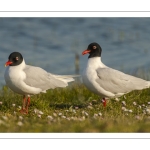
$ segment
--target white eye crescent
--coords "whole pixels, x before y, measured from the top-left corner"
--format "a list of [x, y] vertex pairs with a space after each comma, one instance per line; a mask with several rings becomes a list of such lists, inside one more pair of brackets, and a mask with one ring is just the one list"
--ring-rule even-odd
[[93, 49], [96, 49], [98, 47], [94, 46], [93, 45]]
[[18, 56], [17, 58], [16, 56], [16, 60], [19, 60]]

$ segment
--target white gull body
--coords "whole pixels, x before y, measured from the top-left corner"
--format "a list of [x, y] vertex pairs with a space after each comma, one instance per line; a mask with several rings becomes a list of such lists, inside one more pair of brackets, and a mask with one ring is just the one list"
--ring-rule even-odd
[[6, 83], [10, 89], [19, 94], [28, 96], [40, 93], [40, 92], [44, 92], [44, 93], [49, 89], [53, 89], [59, 87], [64, 87], [68, 86], [68, 82], [74, 81], [74, 80], [70, 74], [70, 76], [61, 75], [55, 75], [47, 72], [41, 68], [28, 65], [26, 65], [24, 59], [21, 64], [16, 66], [8, 66], [6, 69], [4, 76]]
[[23, 103], [22, 108], [20, 112], [23, 113], [28, 113], [28, 107], [30, 104], [30, 95], [33, 95], [38, 94], [42, 92], [44, 93], [49, 89], [53, 89], [59, 87], [63, 88], [69, 85], [68, 84], [68, 83], [74, 81], [73, 77], [79, 77], [79, 75], [55, 75], [50, 73], [39, 67], [32, 66], [30, 65], [26, 65], [22, 55], [18, 52], [14, 52], [9, 55], [8, 60], [5, 64], [5, 66], [8, 66], [5, 71], [4, 77], [7, 85], [11, 90], [19, 94], [23, 95]]
[[[82, 75], [82, 79], [84, 84], [88, 89], [94, 93], [102, 96], [105, 98], [110, 98], [119, 97], [134, 90], [141, 90], [150, 87], [150, 81], [142, 80], [144, 79], [139, 78], [129, 75], [117, 70], [108, 67], [102, 63], [101, 58], [102, 57], [90, 57], [92, 58], [88, 58], [88, 61], [86, 66], [84, 70]], [[83, 55], [91, 51], [86, 50], [84, 51], [89, 51], [83, 54]]]

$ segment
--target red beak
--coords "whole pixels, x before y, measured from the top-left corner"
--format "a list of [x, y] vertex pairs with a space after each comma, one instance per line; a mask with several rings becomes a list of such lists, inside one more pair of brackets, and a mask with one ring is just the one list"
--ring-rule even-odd
[[13, 63], [11, 61], [7, 61], [5, 64], [5, 67], [10, 65], [11, 64]]
[[84, 50], [82, 53], [82, 55], [84, 55], [91, 52], [91, 50]]

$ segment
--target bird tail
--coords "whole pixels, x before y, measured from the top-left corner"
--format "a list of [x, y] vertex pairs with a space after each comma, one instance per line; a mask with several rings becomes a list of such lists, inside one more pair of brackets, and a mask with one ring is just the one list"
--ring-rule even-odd
[[75, 79], [73, 78], [80, 77], [80, 75], [55, 75], [56, 78], [63, 81], [67, 83], [70, 82], [75, 81]]

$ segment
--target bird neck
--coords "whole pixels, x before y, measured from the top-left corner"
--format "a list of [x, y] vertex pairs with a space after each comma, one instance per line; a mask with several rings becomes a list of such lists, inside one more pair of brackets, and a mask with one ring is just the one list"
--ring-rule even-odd
[[101, 67], [107, 67], [102, 63], [101, 58], [102, 57], [91, 57], [93, 58], [89, 58], [88, 61], [87, 66], [91, 67], [95, 69]]

